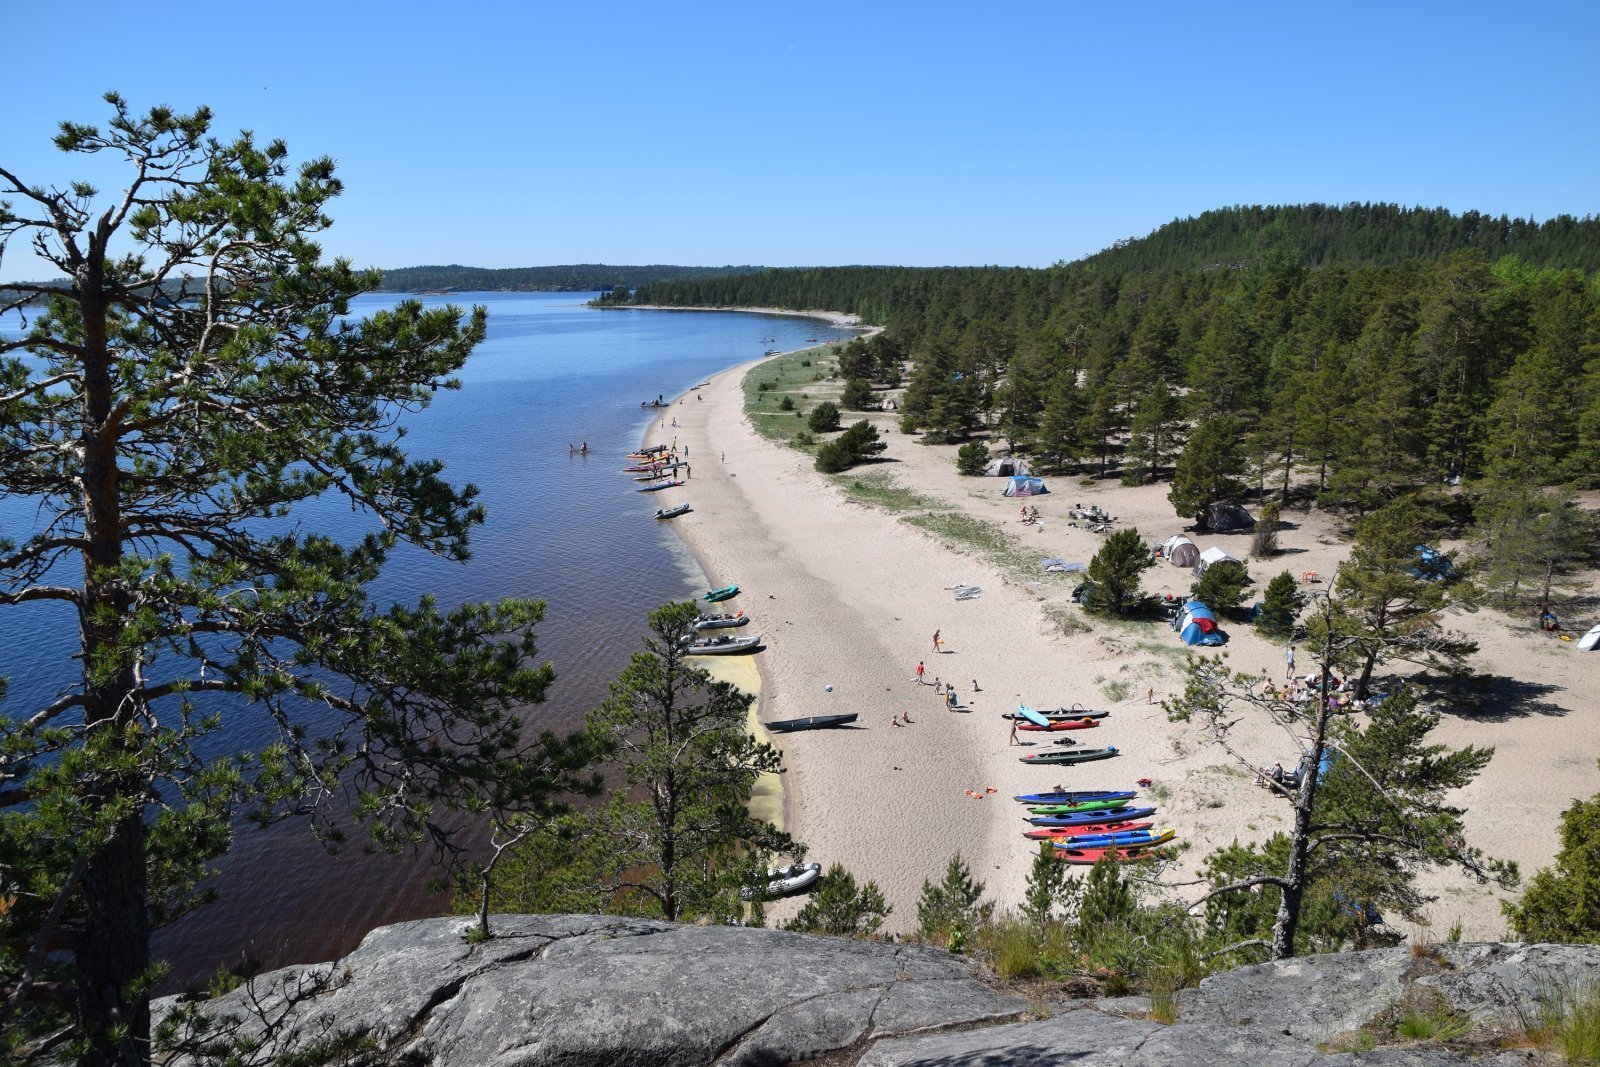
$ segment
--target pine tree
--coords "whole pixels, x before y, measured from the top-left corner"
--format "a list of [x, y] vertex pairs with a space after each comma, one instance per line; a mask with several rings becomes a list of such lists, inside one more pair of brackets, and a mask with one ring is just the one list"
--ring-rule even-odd
[[1554, 865], [1536, 872], [1521, 899], [1501, 906], [1518, 938], [1527, 941], [1600, 944], [1600, 794], [1587, 800], [1577, 800], [1561, 815], [1560, 846]]
[[1269, 637], [1286, 637], [1292, 634], [1297, 618], [1304, 605], [1304, 598], [1294, 577], [1287, 571], [1282, 571], [1270, 581], [1265, 591], [1261, 609], [1255, 621], [1256, 628]]
[[1085, 599], [1085, 606], [1106, 614], [1126, 613], [1139, 603], [1140, 574], [1155, 565], [1152, 552], [1140, 537], [1136, 528], [1129, 528], [1111, 533], [1090, 562], [1087, 572], [1090, 587]]
[[1178, 515], [1193, 517], [1203, 529], [1207, 510], [1213, 504], [1242, 502], [1247, 488], [1240, 479], [1246, 468], [1241, 442], [1241, 427], [1233, 417], [1219, 417], [1200, 424], [1191, 435], [1177, 464], [1168, 497]]
[[979, 904], [986, 885], [974, 878], [958, 852], [949, 860], [943, 881], [936, 885], [925, 879], [917, 907], [919, 935], [925, 941], [951, 940], [954, 932], [965, 933], [988, 921], [994, 909], [994, 902]]
[[876, 884], [870, 881], [858, 886], [854, 877], [837, 862], [823, 876], [807, 903], [784, 928], [794, 931], [853, 937], [868, 937], [875, 933], [893, 910]]

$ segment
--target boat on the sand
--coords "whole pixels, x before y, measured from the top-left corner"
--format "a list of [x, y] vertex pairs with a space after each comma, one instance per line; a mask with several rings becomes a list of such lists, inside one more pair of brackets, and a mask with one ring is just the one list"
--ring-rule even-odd
[[670, 508], [666, 508], [658, 509], [655, 514], [655, 518], [659, 520], [664, 519], [669, 519], [686, 513], [691, 510], [690, 505], [686, 502]]
[[706, 592], [702, 598], [708, 602], [717, 602], [729, 599], [739, 594], [740, 588], [735, 584], [731, 584]]
[[736, 636], [728, 634], [722, 634], [715, 637], [693, 642], [686, 646], [686, 650], [689, 655], [720, 655], [752, 650], [760, 645], [760, 635]]
[[641, 487], [635, 491], [643, 493], [660, 491], [669, 488], [681, 486], [685, 484], [683, 480], [672, 479]]
[[1111, 832], [1084, 835], [1072, 841], [1057, 843], [1056, 848], [1129, 847], [1143, 845], [1153, 846], [1171, 841], [1175, 836], [1175, 831], [1169, 827], [1158, 831], [1150, 830]]
[[747, 900], [786, 896], [805, 890], [821, 878], [821, 867], [820, 863], [814, 862], [767, 869], [767, 882], [760, 886], [747, 886], [739, 890], [741, 898]]
[[1083, 811], [1093, 811], [1126, 806], [1127, 798], [1116, 798], [1030, 806], [1026, 810], [1032, 814], [1043, 815], [1066, 814]]
[[1154, 815], [1156, 810], [1153, 805], [1139, 808], [1130, 807], [1061, 815], [1029, 816], [1025, 819], [1031, 825], [1041, 827], [1060, 827], [1096, 825], [1144, 819]]
[[1108, 857], [1118, 862], [1136, 862], [1156, 858], [1159, 846], [1148, 846], [1142, 845], [1123, 848], [1110, 847], [1076, 848], [1064, 847], [1058, 844], [1053, 851], [1057, 860], [1070, 864], [1089, 865]]
[[1098, 833], [1127, 832], [1150, 829], [1154, 824], [1150, 821], [1123, 821], [1103, 824], [1087, 824], [1067, 826], [1038, 827], [1024, 832], [1024, 837], [1035, 840], [1069, 841], [1083, 835]]
[[1031, 764], [1074, 764], [1112, 758], [1120, 754], [1115, 745], [1097, 749], [1076, 749], [1042, 752], [1020, 757], [1021, 762]]
[[714, 629], [738, 627], [748, 624], [752, 618], [742, 611], [735, 614], [726, 613], [713, 615], [700, 615], [693, 624], [696, 630], [702, 631]]
[[1074, 720], [1053, 720], [1044, 725], [1039, 725], [1032, 722], [1017, 722], [1018, 731], [1049, 732], [1057, 732], [1100, 727], [1100, 721], [1093, 719], [1076, 719]]
[[775, 732], [783, 733], [842, 726], [854, 723], [858, 718], [858, 713], [841, 713], [843, 714], [818, 715], [763, 723], [766, 729]]
[[1136, 795], [1136, 790], [1090, 790], [1072, 791], [1054, 790], [1018, 795], [1013, 798], [1018, 802], [1028, 804], [1072, 803], [1087, 800], [1133, 799]]

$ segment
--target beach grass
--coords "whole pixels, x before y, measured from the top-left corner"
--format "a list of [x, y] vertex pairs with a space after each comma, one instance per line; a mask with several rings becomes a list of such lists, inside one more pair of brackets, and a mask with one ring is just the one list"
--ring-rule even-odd
[[[794, 439], [807, 430], [806, 416], [814, 405], [842, 390], [842, 383], [823, 382], [836, 364], [835, 345], [830, 344], [795, 351], [769, 360], [751, 369], [742, 380], [745, 412], [756, 431], [764, 437], [807, 453], [813, 451], [813, 446]], [[786, 397], [792, 406], [788, 411], [782, 407]]]
[[835, 477], [835, 481], [850, 499], [891, 512], [921, 511], [932, 511], [943, 507], [939, 502], [898, 484], [887, 473], [874, 472], [863, 474], [847, 473]]
[[1000, 569], [1014, 580], [1024, 581], [1036, 576], [1039, 561], [1034, 553], [1027, 550], [998, 523], [989, 522], [956, 512], [932, 512], [907, 516], [902, 521], [934, 535], [953, 547], [978, 557]]

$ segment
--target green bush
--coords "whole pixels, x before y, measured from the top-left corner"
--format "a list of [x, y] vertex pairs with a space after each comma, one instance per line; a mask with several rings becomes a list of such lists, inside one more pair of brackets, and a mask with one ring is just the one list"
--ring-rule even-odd
[[841, 405], [846, 408], [858, 410], [863, 409], [872, 399], [872, 390], [869, 383], [863, 378], [853, 377], [846, 380], [841, 396]]
[[920, 428], [919, 420], [915, 414], [907, 412], [900, 417], [899, 428], [902, 433], [909, 434], [915, 434], [919, 432]]
[[1086, 608], [1105, 614], [1124, 613], [1139, 605], [1141, 573], [1155, 564], [1150, 548], [1142, 541], [1135, 527], [1111, 533], [1089, 564], [1087, 588], [1083, 602]]
[[822, 433], [837, 429], [840, 424], [840, 409], [838, 405], [830, 401], [823, 401], [813, 408], [808, 418], [808, 426], [813, 432]]
[[989, 459], [989, 451], [982, 442], [974, 441], [964, 445], [958, 450], [956, 461], [958, 473], [967, 476], [981, 476], [986, 469]]
[[1263, 506], [1253, 532], [1251, 554], [1258, 559], [1263, 559], [1277, 554], [1279, 549], [1277, 539], [1281, 518], [1280, 506], [1276, 503], [1269, 503]]
[[822, 444], [817, 450], [815, 467], [819, 472], [831, 474], [843, 472], [852, 466], [853, 456], [841, 441], [836, 440]]
[[779, 405], [779, 409], [785, 411], [790, 411], [795, 409], [795, 404], [792, 397], [787, 395], [782, 398]]
[[1191, 596], [1214, 610], [1219, 610], [1237, 607], [1247, 598], [1250, 579], [1244, 564], [1229, 560], [1223, 560], [1208, 566], [1202, 576], [1192, 585]]
[[945, 942], [955, 951], [957, 933], [963, 937], [977, 927], [988, 922], [994, 909], [994, 903], [979, 904], [986, 885], [972, 877], [970, 870], [957, 852], [949, 861], [944, 880], [936, 886], [925, 879], [917, 907], [920, 939], [933, 943]]
[[1261, 609], [1255, 621], [1258, 631], [1270, 637], [1287, 637], [1292, 634], [1298, 616], [1304, 605], [1304, 598], [1294, 577], [1285, 570], [1271, 580], [1266, 588]]
[[855, 879], [840, 864], [834, 863], [822, 878], [810, 900], [785, 928], [793, 931], [841, 936], [866, 937], [876, 932], [892, 911], [876, 884], [869, 881], [859, 887]]

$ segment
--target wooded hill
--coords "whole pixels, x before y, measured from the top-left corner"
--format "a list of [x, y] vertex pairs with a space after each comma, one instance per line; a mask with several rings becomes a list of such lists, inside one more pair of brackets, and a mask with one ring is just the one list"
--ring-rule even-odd
[[[1422, 487], [1491, 476], [1503, 485], [1600, 484], [1600, 286], [1584, 265], [1600, 261], [1600, 230], [1593, 221], [1501, 226], [1521, 251], [1492, 258], [1483, 246], [1484, 218], [1376, 207], [1312, 208], [1235, 208], [1167, 228], [1086, 261], [1044, 269], [847, 268], [767, 271], [735, 278], [699, 279], [643, 286], [636, 302], [824, 308], [853, 312], [889, 328], [860, 365], [884, 369], [902, 355], [913, 363], [903, 410], [909, 425], [939, 440], [959, 440], [979, 430], [1004, 435], [1051, 467], [1113, 472], [1134, 483], [1168, 477], [1189, 436], [1211, 420], [1224, 420], [1254, 493], [1295, 485], [1327, 505], [1365, 511]], [[1399, 263], [1369, 262], [1408, 249], [1419, 251]], [[1326, 236], [1299, 244], [1308, 226]], [[1132, 262], [1164, 264], [1153, 269], [1121, 269]], [[1196, 266], [1228, 258], [1230, 270]]]
[[493, 269], [457, 265], [408, 267], [384, 271], [381, 290], [403, 292], [446, 291], [595, 291], [618, 287], [631, 287], [669, 280], [746, 274], [763, 269], [755, 266], [694, 267], [670, 265], [618, 266], [599, 264], [567, 265]]

